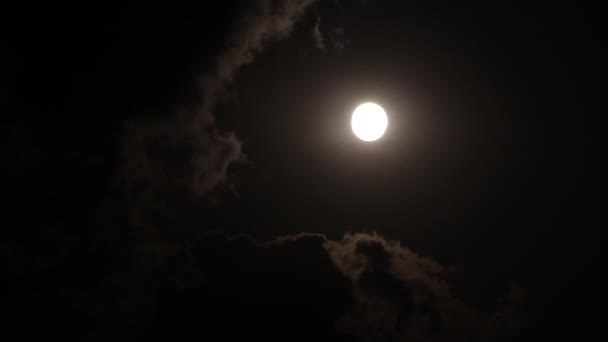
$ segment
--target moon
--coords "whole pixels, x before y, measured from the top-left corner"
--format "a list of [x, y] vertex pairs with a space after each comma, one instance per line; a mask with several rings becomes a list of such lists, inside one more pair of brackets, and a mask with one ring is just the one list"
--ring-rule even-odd
[[359, 139], [367, 142], [376, 141], [384, 135], [388, 125], [388, 119], [386, 113], [382, 107], [375, 103], [368, 102], [360, 105], [353, 112], [351, 120], [351, 125], [353, 132]]

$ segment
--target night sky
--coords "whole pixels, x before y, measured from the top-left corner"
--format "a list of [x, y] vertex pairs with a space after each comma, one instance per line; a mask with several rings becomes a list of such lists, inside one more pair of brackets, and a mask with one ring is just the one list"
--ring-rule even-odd
[[[604, 127], [605, 65], [601, 11], [573, 3], [473, 4], [464, 2], [261, 0], [202, 2], [196, 5], [157, 4], [87, 7], [80, 5], [18, 6], [1, 10], [0, 71], [4, 202], [2, 216], [3, 309], [9, 316], [8, 327], [23, 340], [47, 338], [96, 341], [216, 339], [253, 335], [293, 340], [388, 341], [446, 341], [586, 339], [602, 326], [605, 290], [601, 284], [604, 208], [601, 186], [603, 150], [599, 132]], [[376, 102], [386, 110], [389, 122], [386, 134], [374, 143], [362, 142], [351, 133], [350, 118], [354, 109], [363, 102]]]

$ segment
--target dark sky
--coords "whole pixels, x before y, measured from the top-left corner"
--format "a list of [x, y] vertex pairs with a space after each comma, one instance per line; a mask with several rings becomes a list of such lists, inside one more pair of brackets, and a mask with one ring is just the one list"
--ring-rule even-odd
[[[594, 279], [602, 270], [602, 150], [598, 132], [604, 126], [602, 97], [604, 74], [600, 12], [584, 5], [544, 3], [514, 5], [391, 1], [214, 1], [181, 7], [167, 4], [125, 5], [121, 7], [23, 6], [2, 10], [0, 95], [2, 116], [4, 214], [2, 243], [6, 305], [17, 331], [24, 339], [54, 337], [79, 340], [156, 340], [266, 335], [343, 340], [533, 340], [567, 336], [581, 340], [598, 327], [605, 290]], [[350, 115], [357, 105], [368, 100], [381, 104], [390, 117], [386, 136], [374, 143], [359, 142], [350, 130]]]

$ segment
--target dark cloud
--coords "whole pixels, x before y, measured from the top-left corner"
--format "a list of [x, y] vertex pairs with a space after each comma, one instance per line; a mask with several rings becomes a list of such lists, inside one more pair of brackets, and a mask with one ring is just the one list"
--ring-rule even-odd
[[221, 336], [248, 335], [263, 335], [290, 336], [294, 338], [333, 336], [333, 320], [340, 315], [348, 303], [352, 302], [352, 288], [349, 280], [337, 272], [329, 255], [324, 251], [323, 243], [327, 240], [320, 234], [302, 234], [297, 236], [280, 238], [267, 243], [259, 243], [245, 236], [227, 238], [221, 235], [208, 235], [198, 242], [186, 253], [177, 256], [168, 271], [176, 281], [168, 284], [158, 311], [160, 315], [150, 336], [196, 336], [202, 332], [206, 335], [215, 333]]
[[216, 124], [214, 110], [226, 87], [241, 67], [252, 62], [255, 56], [270, 42], [286, 38], [290, 35], [296, 22], [315, 1], [309, 0], [295, 0], [243, 2], [236, 10], [236, 17], [226, 38], [222, 38], [221, 48], [208, 60], [204, 70], [196, 77], [195, 90], [191, 97], [178, 102], [172, 112], [164, 117], [135, 118], [127, 123], [123, 140], [121, 177], [130, 223], [138, 229], [146, 231], [140, 237], [152, 244], [185, 239], [176, 232], [181, 228], [198, 226], [193, 219], [186, 224], [184, 218], [199, 212], [199, 219], [204, 221], [201, 207], [208, 207], [215, 202], [214, 192], [219, 189], [234, 190], [228, 172], [230, 166], [237, 163], [245, 165], [249, 162], [243, 153], [241, 140], [232, 132], [222, 131]]
[[349, 40], [347, 39], [343, 28], [338, 26], [330, 28], [324, 33], [321, 29], [321, 18], [322, 17], [318, 16], [313, 27], [312, 31], [312, 35], [316, 48], [322, 51], [332, 50], [335, 51], [340, 51], [344, 49], [349, 42]]
[[[504, 307], [492, 313], [484, 313], [469, 306], [451, 293], [447, 281], [449, 269], [428, 258], [420, 257], [396, 241], [388, 241], [378, 235], [358, 234], [346, 234], [342, 241], [327, 241], [325, 246], [341, 273], [352, 280], [356, 301], [344, 316], [340, 317], [337, 322], [338, 331], [347, 334], [354, 334], [366, 340], [376, 340], [381, 337], [391, 340], [462, 340], [495, 338], [515, 335], [522, 327], [522, 316], [521, 297], [513, 296]], [[522, 290], [518, 287], [514, 288], [516, 292]]]
[[[295, 23], [313, 1], [307, 0], [268, 1], [224, 3], [216, 14], [214, 5], [204, 6], [199, 18], [189, 12], [183, 20], [181, 9], [150, 6], [143, 8], [126, 8], [94, 18], [39, 11], [33, 17], [24, 11], [23, 25], [33, 29], [23, 36], [31, 48], [15, 47], [18, 68], [9, 90], [20, 95], [9, 100], [14, 115], [33, 112], [31, 121], [24, 114], [4, 137], [9, 162], [3, 179], [10, 181], [11, 202], [20, 204], [18, 210], [10, 210], [10, 219], [20, 223], [7, 222], [11, 235], [2, 245], [10, 273], [5, 292], [14, 294], [7, 307], [19, 320], [30, 325], [23, 333], [38, 338], [44, 334], [103, 340], [120, 335], [127, 339], [134, 339], [153, 313], [163, 265], [167, 257], [192, 236], [182, 232], [201, 228], [199, 221], [209, 222], [207, 202], [214, 188], [225, 182], [229, 165], [237, 161], [245, 162], [240, 141], [233, 132], [224, 132], [215, 125], [214, 108], [225, 87], [240, 67], [248, 63], [270, 42], [288, 37]], [[196, 86], [188, 88], [191, 75], [196, 70]], [[3, 105], [6, 90], [3, 82], [0, 87]], [[238, 6], [234, 17], [231, 6]], [[53, 80], [49, 87], [43, 80]], [[228, 37], [224, 26], [230, 26]], [[187, 24], [194, 20], [203, 24]], [[103, 157], [99, 166], [97, 155]], [[210, 29], [217, 24], [217, 32]]]
[[137, 184], [146, 184], [146, 194], [177, 190], [186, 192], [198, 197], [208, 194], [213, 188], [225, 180], [228, 165], [243, 158], [240, 141], [233, 133], [220, 131], [215, 125], [213, 111], [217, 101], [226, 84], [230, 82], [240, 67], [251, 62], [256, 54], [269, 42], [288, 37], [296, 21], [314, 0], [286, 0], [284, 1], [258, 1], [244, 4], [240, 11], [232, 32], [226, 40], [225, 47], [217, 54], [201, 77], [198, 83], [199, 90], [194, 100], [176, 106], [174, 115], [166, 119], [136, 120], [127, 124], [124, 152], [124, 175], [127, 186], [131, 187]]
[[522, 289], [515, 284], [508, 298], [495, 312], [483, 312], [471, 307], [451, 294], [447, 282], [448, 269], [432, 260], [418, 256], [396, 241], [389, 241], [375, 234], [346, 234], [342, 240], [329, 240], [324, 235], [304, 233], [299, 235], [282, 237], [262, 243], [245, 236], [228, 237], [217, 234], [207, 235], [175, 258], [168, 269], [170, 276], [158, 310], [159, 316], [150, 336], [188, 336], [202, 330], [207, 333], [216, 332], [224, 336], [245, 335], [288, 335], [297, 338], [328, 337], [358, 340], [415, 340], [424, 341], [490, 339], [514, 336], [522, 327]]
[[345, 36], [345, 34], [344, 29], [340, 27], [335, 27], [337, 28], [334, 28], [327, 34], [328, 40], [331, 46], [334, 50], [339, 51], [345, 48], [350, 42]]
[[312, 32], [316, 47], [321, 50], [324, 51], [326, 50], [326, 47], [323, 35], [320, 30], [321, 17], [319, 15], [316, 20], [315, 24], [313, 28], [313, 32]]

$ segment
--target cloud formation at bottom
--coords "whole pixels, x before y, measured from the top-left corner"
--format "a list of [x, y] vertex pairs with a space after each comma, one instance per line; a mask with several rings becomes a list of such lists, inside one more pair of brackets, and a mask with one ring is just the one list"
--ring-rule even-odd
[[516, 335], [524, 326], [522, 290], [515, 284], [500, 308], [493, 312], [482, 312], [469, 306], [451, 293], [446, 280], [449, 269], [434, 261], [417, 255], [396, 241], [389, 241], [376, 234], [345, 234], [341, 240], [329, 240], [322, 234], [303, 233], [296, 235], [280, 237], [267, 242], [258, 242], [246, 236], [228, 236], [217, 234], [208, 234], [170, 261], [167, 271], [168, 280], [161, 293], [155, 322], [149, 332], [151, 340], [214, 333], [227, 337], [241, 335], [262, 335], [289, 336], [293, 339], [317, 337], [330, 337], [337, 340], [439, 341], [470, 340], [494, 340]]

